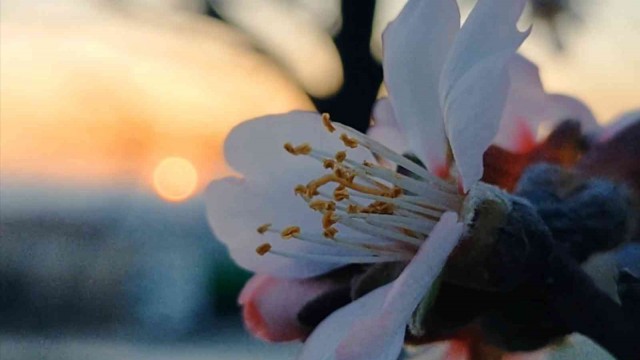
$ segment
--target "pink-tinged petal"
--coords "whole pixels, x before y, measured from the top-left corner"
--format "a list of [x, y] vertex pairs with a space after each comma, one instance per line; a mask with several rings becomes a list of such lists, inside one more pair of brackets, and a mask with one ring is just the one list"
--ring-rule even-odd
[[544, 101], [546, 97], [539, 75], [539, 71], [537, 66], [520, 55], [515, 55], [509, 64], [510, 87], [499, 130], [493, 143], [509, 151], [522, 152], [528, 151], [535, 145], [537, 130], [541, 115], [544, 111]]
[[[262, 224], [271, 223], [276, 229], [294, 225], [300, 226], [303, 232], [322, 233], [321, 214], [310, 210], [304, 200], [293, 195], [296, 184], [305, 184], [327, 172], [320, 163], [305, 156], [292, 156], [283, 149], [283, 144], [289, 141], [296, 145], [306, 142], [321, 145], [323, 150], [332, 153], [346, 148], [338, 138], [339, 134], [330, 134], [323, 128], [319, 114], [298, 112], [276, 116], [270, 116], [242, 123], [235, 128], [228, 137], [225, 144], [225, 154], [230, 165], [243, 174], [245, 178], [228, 178], [212, 182], [205, 195], [209, 222], [215, 235], [227, 246], [233, 259], [241, 266], [252, 271], [288, 278], [302, 278], [320, 274], [349, 262], [348, 260], [335, 262], [323, 262], [288, 258], [268, 253], [261, 257], [255, 252], [256, 247], [266, 242], [270, 243], [274, 249], [297, 253], [332, 254], [353, 254], [353, 250], [346, 250], [333, 246], [325, 246], [293, 240], [282, 240], [279, 235], [271, 232], [260, 235], [255, 229]], [[358, 161], [374, 161], [372, 155], [363, 148], [348, 149], [348, 157]], [[345, 237], [352, 233], [349, 229], [338, 228]]]
[[452, 0], [410, 0], [395, 21], [389, 24], [383, 35], [383, 65], [385, 81], [395, 114], [414, 154], [423, 161], [430, 171], [436, 172], [446, 164], [447, 144], [443, 124], [443, 115], [438, 102], [438, 82], [445, 59], [452, 42], [459, 29], [460, 17], [456, 1]]
[[575, 98], [559, 94], [547, 94], [540, 79], [538, 67], [522, 56], [516, 55], [509, 64], [510, 89], [505, 106], [499, 131], [493, 143], [510, 151], [523, 152], [530, 150], [534, 145], [541, 126], [551, 129], [561, 122], [568, 119], [580, 121], [584, 131], [592, 131], [598, 128], [597, 122], [587, 106]]
[[360, 320], [366, 319], [379, 312], [392, 285], [388, 284], [373, 291], [342, 308], [334, 312], [319, 325], [305, 342], [304, 346], [299, 355], [298, 360], [332, 360], [337, 359], [337, 350], [339, 345], [348, 335], [354, 324]]
[[640, 122], [640, 108], [632, 111], [627, 112], [619, 116], [613, 120], [606, 126], [602, 132], [598, 137], [598, 140], [602, 142], [606, 141], [610, 139], [621, 131], [624, 130], [638, 122]]
[[455, 340], [450, 342], [449, 347], [444, 360], [466, 360], [470, 359], [470, 353], [468, 344], [464, 341]]
[[248, 281], [240, 295], [239, 302], [243, 307], [243, 316], [246, 328], [255, 336], [266, 341], [288, 341], [300, 339], [307, 335], [307, 330], [302, 327], [297, 320], [297, 315], [305, 304], [332, 288], [332, 283], [328, 280], [307, 279], [303, 280], [292, 280], [276, 278], [265, 275], [256, 275]]
[[597, 131], [601, 128], [590, 109], [586, 104], [575, 98], [570, 96], [559, 94], [551, 94], [548, 95], [544, 105], [546, 110], [541, 117], [540, 122], [541, 124], [545, 124], [552, 128], [559, 123], [565, 120], [575, 120], [580, 122], [584, 131], [589, 132]]
[[451, 253], [458, 243], [464, 228], [463, 224], [457, 222], [457, 214], [449, 212], [443, 215], [430, 234], [428, 238], [399, 277], [395, 280], [380, 311], [372, 312], [367, 319], [358, 320], [338, 348], [338, 359], [396, 359], [403, 340], [406, 326], [413, 312], [421, 300], [428, 295], [434, 282], [439, 275]]
[[513, 55], [512, 51], [508, 50], [485, 59], [482, 63], [476, 65], [458, 81], [453, 91], [448, 97], [444, 108], [446, 115], [446, 129], [462, 186], [465, 192], [483, 176], [483, 154], [492, 142], [498, 130], [500, 118], [502, 114], [509, 86], [509, 80], [506, 68], [508, 62]]
[[367, 131], [367, 135], [378, 141], [397, 153], [402, 154], [409, 151], [407, 140], [395, 117], [394, 110], [389, 98], [384, 98], [377, 101], [374, 105], [372, 116], [374, 120], [372, 125]]

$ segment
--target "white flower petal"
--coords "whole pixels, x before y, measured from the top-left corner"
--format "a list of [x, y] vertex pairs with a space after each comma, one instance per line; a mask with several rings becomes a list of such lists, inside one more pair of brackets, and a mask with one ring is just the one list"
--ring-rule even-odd
[[640, 109], [636, 109], [625, 113], [617, 117], [608, 123], [601, 135], [599, 137], [599, 141], [605, 141], [611, 138], [615, 135], [621, 131], [634, 124], [640, 121]]
[[349, 335], [340, 344], [336, 352], [337, 360], [396, 360], [401, 352], [405, 334], [405, 327], [402, 323], [399, 327], [392, 312], [387, 312], [382, 316], [376, 316], [357, 320], [351, 329]]
[[[268, 242], [275, 248], [293, 252], [335, 253], [339, 249], [302, 242], [294, 239], [282, 240], [278, 234], [270, 233], [259, 235], [255, 228], [266, 223], [272, 223], [282, 228], [291, 225], [297, 225], [304, 229], [318, 229], [320, 225], [319, 215], [308, 209], [302, 200], [293, 196], [293, 192], [289, 187], [275, 186], [271, 189], [247, 183], [244, 179], [226, 178], [211, 183], [205, 194], [209, 223], [216, 237], [226, 245], [231, 256], [238, 265], [251, 271], [286, 278], [303, 278], [321, 274], [346, 263], [332, 263], [293, 259], [272, 254], [258, 255], [255, 250], [259, 245]], [[274, 185], [279, 185], [274, 180]]]
[[495, 144], [511, 151], [526, 151], [531, 144], [535, 140], [541, 125], [551, 129], [559, 122], [569, 119], [580, 121], [584, 131], [593, 131], [598, 129], [597, 122], [588, 107], [577, 99], [559, 94], [547, 94], [540, 79], [538, 67], [522, 56], [516, 55], [509, 64], [510, 88], [505, 106], [499, 131], [494, 140]]
[[346, 338], [355, 323], [359, 320], [366, 319], [379, 312], [391, 287], [390, 284], [377, 289], [349, 304], [335, 311], [323, 321], [315, 329], [311, 335], [305, 342], [304, 346], [298, 358], [300, 360], [330, 360], [337, 359], [336, 351], [341, 342]]
[[444, 266], [449, 255], [458, 243], [463, 230], [463, 223], [457, 223], [457, 215], [451, 211], [443, 215], [415, 256], [399, 277], [394, 281], [381, 308], [376, 311], [372, 311], [367, 318], [357, 320], [338, 348], [338, 358], [358, 360], [375, 359], [396, 360], [404, 337], [406, 326], [413, 312], [420, 301], [429, 294], [431, 288]]
[[516, 24], [526, 4], [526, 0], [479, 0], [460, 30], [447, 57], [447, 61], [443, 69], [439, 85], [439, 92], [441, 104], [445, 104], [447, 98], [452, 91], [457, 82], [477, 64], [484, 61], [488, 58], [509, 49], [514, 52], [528, 35], [530, 31], [521, 32], [517, 29]]
[[[323, 173], [324, 169], [315, 162], [304, 156], [293, 156], [284, 151], [283, 146], [286, 142], [290, 142], [294, 145], [308, 143], [330, 153], [334, 153], [340, 150], [345, 150], [345, 146], [339, 138], [339, 132], [331, 134], [323, 127], [320, 114], [313, 112], [294, 111], [286, 114], [272, 115], [246, 121], [236, 126], [226, 138], [224, 146], [225, 159], [232, 167], [246, 178], [253, 179], [257, 181], [268, 180], [272, 174], [285, 172], [292, 177], [300, 174], [306, 179], [292, 179], [293, 185], [302, 181], [306, 182]], [[365, 148], [359, 147], [355, 149], [349, 149], [348, 154], [351, 159], [358, 161], [373, 160], [371, 155]]]
[[423, 161], [429, 170], [437, 174], [446, 163], [447, 143], [443, 126], [442, 113], [439, 106], [437, 89], [441, 71], [453, 39], [459, 29], [460, 17], [456, 1], [452, 0], [410, 0], [395, 21], [388, 26], [383, 35], [383, 47], [384, 53], [383, 64], [385, 81], [396, 116], [414, 154]]
[[444, 266], [450, 254], [457, 245], [464, 229], [463, 223], [457, 223], [458, 217], [455, 212], [446, 212], [441, 218], [409, 264], [394, 282], [382, 310], [397, 314], [397, 319], [401, 322], [403, 329], [417, 305], [429, 292]]
[[377, 101], [374, 105], [372, 116], [374, 120], [374, 124], [367, 129], [367, 135], [381, 143], [398, 154], [402, 154], [410, 150], [408, 148], [408, 144], [405, 136], [401, 129], [399, 124], [396, 119], [391, 101], [387, 98], [384, 98]]
[[531, 31], [520, 32], [515, 25], [523, 10], [526, 0], [479, 0], [455, 39], [442, 72], [439, 84], [439, 97], [445, 120], [445, 129], [466, 191], [482, 174], [482, 155], [495, 136], [503, 110], [509, 82], [506, 63]]
[[[209, 222], [215, 234], [228, 248], [233, 259], [241, 266], [253, 271], [288, 278], [301, 278], [320, 274], [349, 261], [330, 263], [288, 258], [272, 254], [258, 255], [254, 250], [262, 243], [269, 242], [274, 248], [294, 253], [337, 254], [354, 254], [353, 250], [302, 242], [296, 239], [282, 240], [278, 234], [272, 233], [258, 234], [255, 228], [268, 222], [280, 229], [290, 226], [300, 226], [303, 232], [322, 234], [321, 215], [311, 210], [301, 198], [294, 196], [294, 187], [298, 184], [305, 184], [327, 172], [320, 163], [305, 156], [292, 156], [283, 149], [283, 144], [289, 141], [296, 145], [306, 142], [321, 145], [322, 149], [331, 153], [346, 149], [336, 134], [329, 134], [323, 127], [319, 113], [295, 112], [287, 114], [261, 118], [240, 124], [229, 135], [225, 144], [225, 155], [231, 166], [245, 175], [245, 179], [229, 178], [212, 182], [206, 193], [206, 202]], [[368, 151], [359, 147], [348, 151], [349, 157], [357, 161], [374, 160]], [[349, 229], [340, 229], [344, 236], [350, 235]]]
[[509, 49], [503, 52], [485, 59], [482, 63], [476, 65], [459, 80], [452, 93], [448, 97], [445, 107], [446, 121], [445, 125], [458, 172], [465, 192], [469, 190], [472, 185], [482, 177], [483, 171], [483, 153], [492, 142], [498, 130], [501, 117], [509, 88], [509, 79], [507, 71], [507, 62], [514, 56]]

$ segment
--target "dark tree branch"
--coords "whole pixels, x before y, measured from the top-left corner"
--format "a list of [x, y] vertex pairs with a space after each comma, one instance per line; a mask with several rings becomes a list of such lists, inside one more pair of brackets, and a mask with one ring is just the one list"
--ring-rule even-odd
[[372, 57], [369, 46], [372, 32], [372, 27], [376, 1], [372, 0], [350, 1], [341, 1], [343, 23], [342, 28], [334, 40], [343, 64], [344, 78], [344, 84], [337, 94], [327, 99], [312, 99], [320, 112], [329, 112], [334, 120], [348, 125], [365, 132], [369, 124], [370, 113], [382, 80], [382, 66]]

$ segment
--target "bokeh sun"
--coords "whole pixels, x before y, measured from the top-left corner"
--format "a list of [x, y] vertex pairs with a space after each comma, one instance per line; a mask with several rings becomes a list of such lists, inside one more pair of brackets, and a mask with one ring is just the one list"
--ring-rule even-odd
[[153, 174], [153, 187], [157, 194], [162, 198], [168, 201], [176, 202], [185, 200], [194, 194], [198, 181], [198, 174], [193, 164], [189, 161], [180, 157], [167, 157], [160, 162], [155, 168]]

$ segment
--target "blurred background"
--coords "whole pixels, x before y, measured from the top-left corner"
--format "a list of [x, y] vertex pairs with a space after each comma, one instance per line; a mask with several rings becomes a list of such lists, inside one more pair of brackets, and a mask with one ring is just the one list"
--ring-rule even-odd
[[[249, 274], [235, 267], [208, 227], [201, 192], [210, 180], [232, 174], [222, 158], [222, 139], [235, 124], [252, 117], [298, 109], [329, 111], [334, 119], [365, 130], [371, 105], [381, 90], [381, 32], [406, 2], [401, 0], [58, 0], [2, 0], [0, 12], [0, 359], [276, 359], [294, 356], [298, 345], [265, 345], [244, 333], [235, 300]], [[535, 30], [521, 51], [539, 65], [547, 90], [577, 96], [588, 104], [602, 124], [640, 104], [640, 4], [635, 0], [531, 0], [521, 28], [533, 22]], [[461, 0], [462, 13], [466, 15], [474, 2]]]

